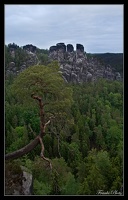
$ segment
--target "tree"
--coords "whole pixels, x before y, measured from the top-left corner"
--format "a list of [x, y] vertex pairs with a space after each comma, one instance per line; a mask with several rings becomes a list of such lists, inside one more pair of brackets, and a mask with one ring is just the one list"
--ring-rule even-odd
[[40, 63], [45, 65], [48, 64], [49, 60], [48, 62], [48, 55], [44, 53], [40, 53], [38, 56], [38, 58], [40, 61]]
[[108, 129], [108, 131], [106, 137], [106, 141], [108, 149], [109, 150], [111, 155], [114, 156], [112, 155], [116, 156], [118, 150], [118, 146], [121, 141], [123, 141], [123, 133], [122, 129], [120, 129], [116, 124], [116, 126], [114, 125], [112, 126]]
[[61, 193], [63, 195], [77, 195], [77, 191], [79, 187], [79, 183], [76, 182], [74, 175], [70, 172], [68, 172], [67, 177], [66, 183], [63, 187]]
[[[13, 84], [12, 85], [11, 89], [12, 93], [18, 104], [22, 104], [28, 106], [32, 108], [37, 106], [38, 105], [40, 113], [39, 112], [40, 120], [40, 133], [36, 136], [34, 140], [24, 147], [14, 152], [5, 155], [5, 160], [18, 158], [24, 155], [34, 149], [40, 142], [41, 146], [41, 157], [45, 160], [50, 163], [48, 159], [44, 157], [44, 145], [42, 139], [45, 134], [46, 126], [50, 123], [53, 118], [55, 118], [59, 117], [59, 112], [62, 116], [62, 113], [68, 111], [70, 106], [71, 106], [72, 100], [72, 91], [63, 80], [61, 73], [59, 73], [59, 67], [56, 61], [46, 66], [41, 65], [39, 66], [33, 66], [28, 68], [18, 75]], [[37, 101], [32, 101], [32, 99], [36, 100]]]

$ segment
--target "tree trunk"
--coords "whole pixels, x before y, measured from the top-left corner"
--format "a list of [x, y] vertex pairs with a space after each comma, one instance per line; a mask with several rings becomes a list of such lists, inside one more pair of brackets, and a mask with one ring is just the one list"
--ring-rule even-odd
[[39, 143], [40, 143], [42, 148], [41, 153], [42, 153], [41, 157], [48, 162], [49, 162], [51, 168], [51, 164], [50, 161], [46, 158], [45, 158], [43, 154], [44, 152], [44, 146], [42, 140], [43, 136], [45, 135], [45, 131], [46, 127], [50, 122], [50, 120], [46, 122], [45, 123], [45, 119], [44, 108], [45, 104], [43, 104], [41, 97], [37, 96], [34, 95], [34, 93], [30, 96], [34, 99], [38, 100], [39, 104], [40, 112], [40, 133], [34, 140], [24, 147], [16, 151], [5, 155], [5, 160], [14, 159], [18, 158], [28, 153], [34, 149], [38, 144]]
[[28, 153], [34, 149], [38, 144], [39, 143], [40, 143], [38, 135], [34, 140], [24, 147], [16, 151], [5, 155], [5, 160], [14, 159], [18, 158]]

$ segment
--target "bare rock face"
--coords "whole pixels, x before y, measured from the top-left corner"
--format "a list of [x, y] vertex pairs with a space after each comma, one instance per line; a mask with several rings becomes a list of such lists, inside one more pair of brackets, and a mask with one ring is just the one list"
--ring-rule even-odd
[[50, 61], [54, 60], [58, 60], [57, 47], [58, 46], [51, 46], [49, 50], [50, 58], [49, 56]]
[[29, 51], [33, 53], [36, 53], [36, 46], [31, 45], [33, 44], [29, 44], [24, 46], [23, 45], [23, 49]]
[[22, 188], [22, 193], [25, 195], [32, 195], [33, 187], [33, 177], [31, 173], [27, 172], [27, 168], [26, 168], [22, 166], [21, 167], [21, 168], [23, 172]]
[[10, 163], [8, 163], [7, 165], [6, 163], [5, 176], [5, 195], [32, 195], [33, 193], [33, 178], [32, 174], [28, 172], [28, 171], [25, 167]]
[[8, 68], [9, 66], [10, 71], [11, 70], [15, 67], [15, 63], [14, 62], [10, 62]]
[[84, 46], [81, 44], [76, 44], [76, 50], [80, 52], [84, 52]]
[[[100, 78], [104, 78], [110, 80], [119, 80], [119, 82], [122, 78], [119, 72], [115, 72], [114, 69], [112, 69], [110, 65], [105, 66], [99, 62], [96, 58], [91, 57], [87, 57], [87, 55], [82, 44], [76, 44], [76, 51], [74, 51], [74, 48], [72, 44], [69, 44], [65, 45], [65, 44], [61, 42], [49, 48], [49, 53], [48, 58], [49, 56], [49, 62], [56, 60], [59, 62], [60, 67], [60, 71], [63, 77], [66, 82], [80, 83], [85, 82], [95, 81]], [[10, 74], [14, 75], [17, 75], [24, 70], [30, 66], [39, 64], [39, 60], [36, 54], [36, 52], [37, 48], [34, 46], [30, 44], [23, 46], [23, 49], [26, 53], [26, 57], [24, 61], [20, 63], [19, 67], [15, 62], [11, 62], [7, 65], [6, 70], [6, 76], [7, 78]], [[15, 57], [15, 50], [19, 48], [20, 47], [14, 44], [10, 44], [9, 47], [10, 53], [12, 57]]]
[[121, 78], [120, 74], [118, 73], [113, 72], [113, 71], [109, 65], [108, 66], [104, 66], [95, 58], [87, 58], [87, 55], [85, 51], [84, 50], [84, 46], [81, 44], [76, 44], [76, 50], [75, 52], [72, 44], [67, 44], [67, 48], [66, 45], [63, 43], [59, 43], [55, 45], [57, 46], [51, 46], [49, 50], [49, 57], [50, 61], [56, 60], [59, 62], [60, 66], [60, 70], [62, 74], [65, 81], [68, 82], [78, 83], [82, 82], [86, 82], [95, 81], [99, 78], [105, 78], [109, 80], [120, 80]]
[[66, 50], [66, 45], [63, 43], [58, 43], [56, 44], [58, 52], [59, 50], [63, 52], [67, 51]]
[[[10, 74], [15, 75], [17, 75], [24, 70], [30, 66], [35, 65], [37, 65], [39, 61], [36, 54], [36, 50], [34, 46], [30, 45], [25, 45], [27, 46], [23, 46], [25, 47], [23, 48], [26, 53], [26, 55], [25, 62], [21, 62], [19, 66], [16, 66], [18, 65], [14, 62], [7, 63], [9, 64], [5, 67], [7, 68], [6, 71], [6, 76], [7, 78]], [[14, 59], [15, 55], [15, 50], [18, 48], [10, 47], [10, 53], [11, 57], [13, 57]], [[14, 60], [13, 58], [12, 60]]]
[[67, 52], [73, 52], [74, 50], [74, 48], [72, 44], [68, 44], [67, 47]]

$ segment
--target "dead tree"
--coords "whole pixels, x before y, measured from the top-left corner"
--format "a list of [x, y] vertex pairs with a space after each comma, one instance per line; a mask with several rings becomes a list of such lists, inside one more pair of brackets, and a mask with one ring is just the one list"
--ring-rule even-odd
[[45, 131], [47, 126], [50, 122], [52, 117], [51, 116], [47, 122], [45, 122], [45, 116], [44, 107], [46, 104], [42, 102], [42, 98], [38, 96], [35, 96], [34, 93], [30, 96], [34, 99], [38, 100], [40, 112], [40, 132], [38, 136], [31, 142], [27, 145], [22, 148], [11, 153], [6, 154], [5, 156], [5, 160], [14, 159], [18, 158], [28, 153], [34, 149], [40, 142], [41, 146], [41, 155], [40, 153], [41, 158], [42, 158], [46, 161], [47, 161], [51, 169], [52, 169], [52, 166], [50, 160], [44, 156], [44, 145], [42, 140], [44, 135], [45, 135]]

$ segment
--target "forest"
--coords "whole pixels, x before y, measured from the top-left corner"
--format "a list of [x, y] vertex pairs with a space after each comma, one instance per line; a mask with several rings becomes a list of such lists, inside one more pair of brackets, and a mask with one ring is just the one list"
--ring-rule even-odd
[[[31, 150], [24, 154], [13, 159], [5, 159], [5, 177], [9, 169], [13, 168], [17, 171], [19, 166], [25, 166], [33, 176], [33, 195], [97, 195], [99, 190], [111, 192], [116, 191], [120, 193], [123, 183], [123, 114], [123, 82], [119, 81], [112, 81], [101, 78], [96, 82], [83, 83], [77, 84], [69, 83], [65, 83], [61, 75], [58, 71], [59, 67], [57, 61], [52, 61], [54, 62], [44, 65], [31, 66], [26, 69], [17, 76], [11, 74], [5, 81], [5, 153], [7, 156], [14, 152], [18, 155], [18, 150], [23, 148], [40, 135], [42, 138], [40, 144], [37, 143]], [[41, 158], [42, 147], [44, 146], [43, 156]], [[42, 159], [44, 155], [49, 161]], [[41, 100], [43, 103], [41, 108], [40, 104]], [[11, 191], [11, 179], [9, 183]], [[51, 164], [52, 168], [50, 167], [49, 163]], [[42, 125], [44, 129], [42, 130]]]
[[100, 53], [102, 54], [98, 53], [96, 54], [91, 54], [92, 56], [97, 58], [101, 60], [100, 61], [104, 63], [104, 64], [108, 64], [112, 66], [110, 67], [114, 67], [121, 75], [123, 78], [123, 53]]

